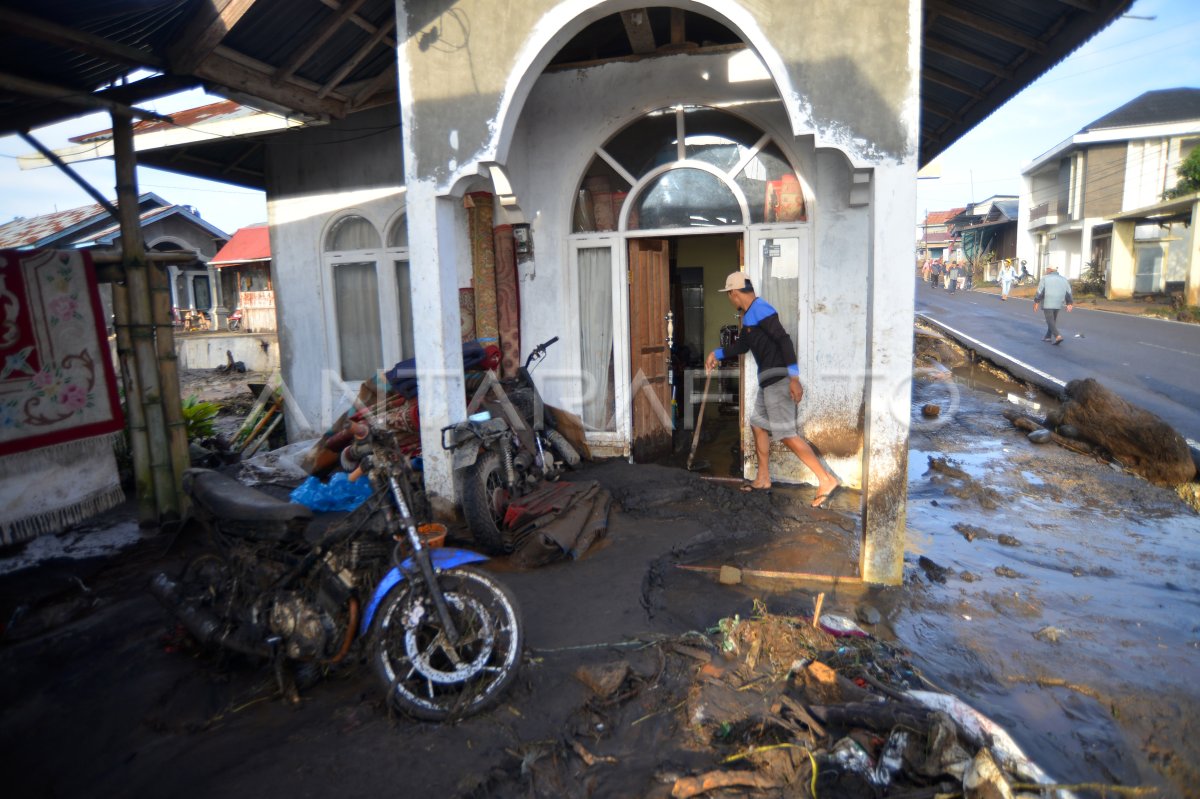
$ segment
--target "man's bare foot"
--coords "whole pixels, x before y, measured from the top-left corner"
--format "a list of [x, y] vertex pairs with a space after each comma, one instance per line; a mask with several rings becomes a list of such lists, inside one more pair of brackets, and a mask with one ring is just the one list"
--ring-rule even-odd
[[841, 486], [840, 482], [834, 478], [830, 477], [827, 481], [820, 481], [818, 487], [816, 496], [810, 506], [816, 508], [824, 507]]

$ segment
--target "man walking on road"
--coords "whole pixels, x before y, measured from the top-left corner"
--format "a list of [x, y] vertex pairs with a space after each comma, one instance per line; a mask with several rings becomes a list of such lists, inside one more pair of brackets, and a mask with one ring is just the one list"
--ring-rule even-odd
[[1039, 282], [1033, 305], [1034, 312], [1041, 304], [1047, 324], [1047, 330], [1043, 341], [1052, 341], [1056, 345], [1061, 344], [1063, 337], [1059, 332], [1056, 323], [1059, 310], [1065, 307], [1068, 312], [1073, 311], [1073, 297], [1069, 281], [1057, 272], [1056, 266], [1048, 266], [1046, 273]]
[[1001, 297], [1003, 301], [1007, 300], [1013, 283], [1016, 277], [1016, 273], [1011, 261], [1011, 259], [1005, 259], [1004, 264], [999, 273], [999, 282], [1002, 290]]
[[759, 388], [753, 411], [749, 417], [755, 441], [757, 472], [755, 479], [741, 487], [744, 492], [770, 490], [769, 461], [770, 436], [782, 441], [818, 479], [817, 495], [811, 507], [823, 507], [840, 486], [839, 480], [826, 469], [808, 443], [800, 436], [797, 425], [797, 405], [803, 397], [803, 388], [799, 380], [799, 369], [792, 339], [781, 323], [777, 311], [763, 299], [757, 298], [752, 285], [744, 272], [733, 272], [720, 292], [727, 293], [731, 303], [742, 315], [742, 330], [735, 342], [726, 348], [717, 348], [706, 357], [706, 369], [711, 372], [723, 358], [751, 352], [758, 368]]

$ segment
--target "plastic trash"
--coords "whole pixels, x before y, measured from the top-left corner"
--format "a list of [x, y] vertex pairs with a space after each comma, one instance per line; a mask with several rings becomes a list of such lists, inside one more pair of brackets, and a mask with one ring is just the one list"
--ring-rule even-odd
[[351, 483], [346, 472], [336, 472], [327, 483], [322, 483], [316, 476], [311, 476], [290, 493], [290, 501], [304, 505], [315, 511], [323, 512], [334, 511], [352, 511], [364, 502], [372, 493], [370, 482], [366, 480], [361, 480]]
[[824, 614], [819, 617], [819, 625], [825, 632], [838, 637], [868, 637], [868, 633], [852, 620], [843, 616], [828, 614]]

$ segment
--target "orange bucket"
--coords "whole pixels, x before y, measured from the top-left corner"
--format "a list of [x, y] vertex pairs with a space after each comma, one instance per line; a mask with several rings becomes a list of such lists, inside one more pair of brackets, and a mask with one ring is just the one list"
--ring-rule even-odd
[[439, 548], [444, 545], [447, 533], [447, 529], [445, 525], [440, 523], [427, 523], [418, 526], [418, 533], [424, 546], [428, 548]]

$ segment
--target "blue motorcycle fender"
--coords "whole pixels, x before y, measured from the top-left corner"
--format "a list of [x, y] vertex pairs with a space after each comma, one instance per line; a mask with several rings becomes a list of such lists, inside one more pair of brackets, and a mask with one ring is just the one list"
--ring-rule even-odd
[[[415, 565], [413, 558], [409, 556], [400, 567], [393, 567], [382, 579], [376, 588], [361, 621], [359, 635], [365, 635], [370, 628], [375, 614], [386, 595], [398, 584], [404, 580], [404, 570], [412, 569]], [[467, 550], [439, 547], [430, 550], [434, 567], [438, 569], [450, 569], [459, 566], [488, 560], [487, 556]]]

